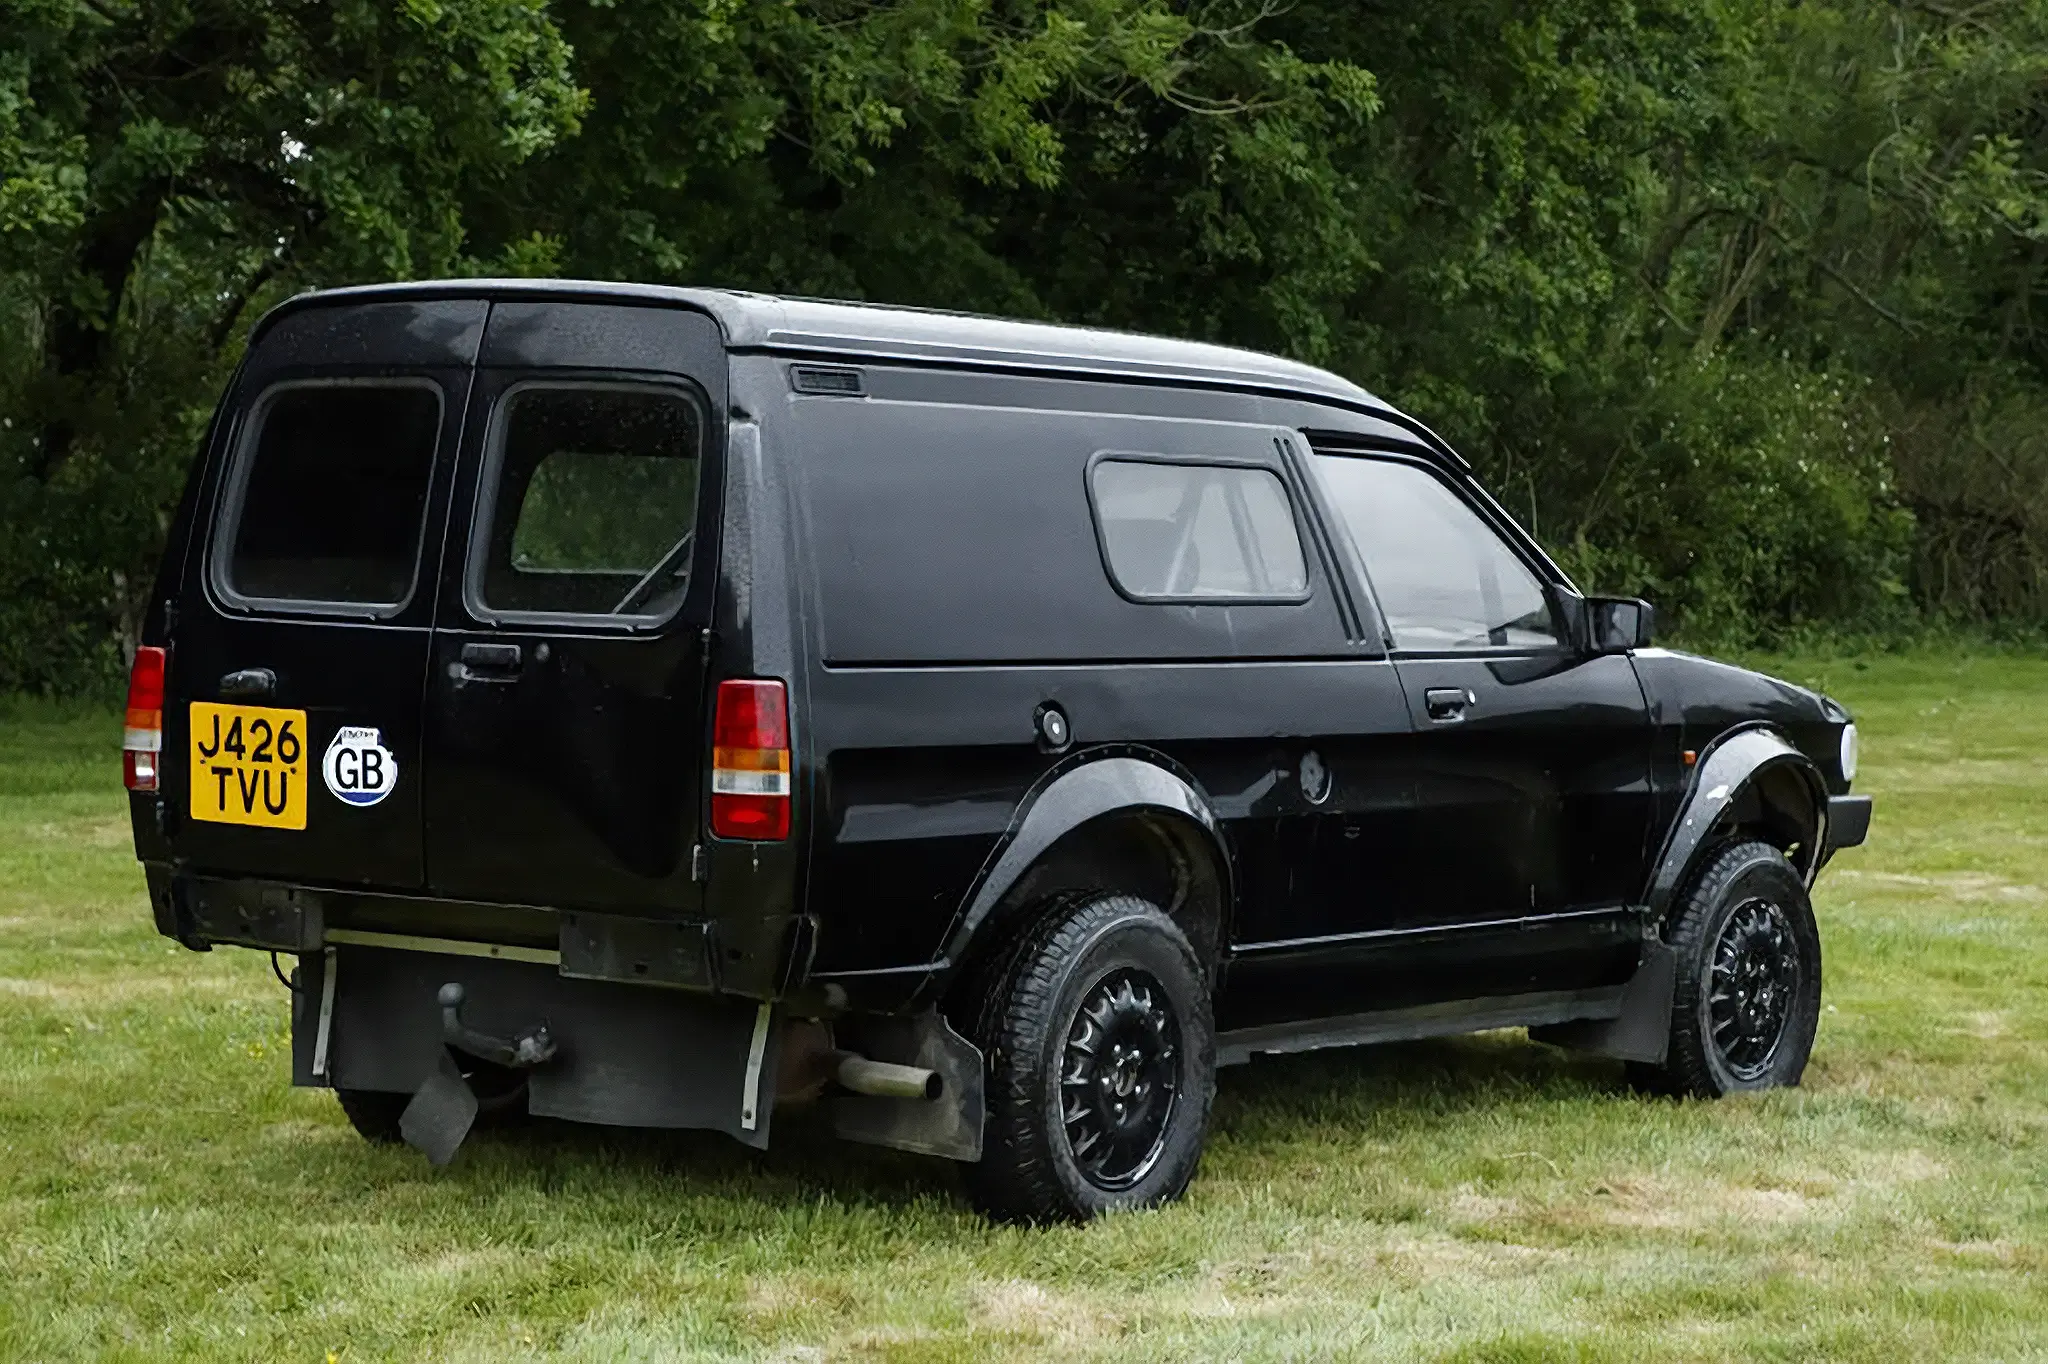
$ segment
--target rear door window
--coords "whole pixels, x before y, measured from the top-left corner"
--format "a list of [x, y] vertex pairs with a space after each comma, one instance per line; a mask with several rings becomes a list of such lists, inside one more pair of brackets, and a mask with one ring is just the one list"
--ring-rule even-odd
[[1442, 481], [1420, 466], [1399, 461], [1321, 454], [1316, 460], [1329, 494], [1354, 541], [1397, 649], [1409, 652], [1464, 652], [1490, 649], [1555, 647], [1561, 642], [1542, 580], [1464, 500]]
[[1117, 587], [1127, 596], [1146, 601], [1299, 601], [1307, 592], [1307, 569], [1286, 489], [1272, 470], [1254, 467], [1110, 458], [1097, 461], [1090, 472], [1092, 501], [1104, 554]]
[[412, 596], [442, 416], [441, 390], [429, 381], [334, 381], [279, 385], [260, 398], [235, 468], [215, 561], [216, 585], [237, 604], [394, 612]]
[[489, 620], [546, 617], [604, 618], [628, 623], [660, 620], [673, 613], [686, 594], [693, 557], [703, 422], [696, 400], [680, 389], [647, 384], [531, 383], [508, 391], [497, 413], [469, 579], [476, 614]]

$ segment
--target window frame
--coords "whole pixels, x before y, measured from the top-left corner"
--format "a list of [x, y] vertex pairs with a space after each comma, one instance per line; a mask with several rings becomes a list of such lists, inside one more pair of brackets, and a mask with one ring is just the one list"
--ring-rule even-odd
[[[1314, 599], [1313, 558], [1301, 499], [1287, 469], [1256, 458], [1173, 454], [1160, 452], [1105, 449], [1095, 451], [1084, 464], [1083, 479], [1091, 523], [1105, 576], [1118, 596], [1140, 605], [1195, 605], [1208, 606], [1301, 605]], [[1152, 594], [1135, 592], [1124, 585], [1115, 568], [1094, 481], [1098, 467], [1106, 462], [1145, 463], [1187, 468], [1227, 468], [1252, 470], [1268, 474], [1279, 484], [1295, 533], [1297, 553], [1302, 565], [1303, 588], [1295, 594]]]
[[[1532, 551], [1519, 527], [1507, 520], [1490, 497], [1474, 496], [1477, 486], [1467, 475], [1465, 487], [1428, 456], [1404, 449], [1348, 448], [1310, 444], [1308, 454], [1327, 519], [1342, 540], [1375, 617], [1389, 658], [1452, 659], [1546, 656], [1575, 652], [1559, 589], [1570, 586], [1545, 556]], [[1321, 458], [1339, 458], [1410, 466], [1442, 486], [1483, 525], [1536, 580], [1550, 612], [1554, 643], [1542, 645], [1496, 645], [1467, 649], [1405, 649], [1399, 642], [1366, 558], [1365, 547], [1358, 541], [1322, 474]]]
[[[525, 376], [499, 390], [490, 400], [462, 573], [462, 602], [472, 619], [489, 626], [517, 625], [571, 627], [623, 634], [647, 634], [667, 628], [695, 595], [705, 522], [705, 476], [714, 442], [710, 403], [696, 382], [675, 373], [644, 376], [555, 374]], [[495, 608], [482, 597], [489, 545], [498, 504], [507, 424], [516, 397], [531, 390], [658, 392], [689, 402], [698, 420], [698, 487], [689, 519], [693, 536], [691, 577], [673, 607], [659, 615], [625, 615]]]
[[[221, 604], [245, 613], [314, 615], [386, 622], [403, 614], [419, 595], [426, 534], [434, 508], [435, 486], [442, 473], [442, 449], [447, 440], [448, 397], [441, 383], [426, 375], [333, 376], [279, 380], [266, 385], [246, 407], [229, 438], [229, 458], [214, 513], [205, 574], [209, 588]], [[429, 390], [436, 402], [434, 435], [408, 587], [396, 603], [258, 596], [242, 592], [232, 582], [230, 572], [258, 447], [273, 405], [284, 395], [298, 390], [337, 388], [413, 388]]]

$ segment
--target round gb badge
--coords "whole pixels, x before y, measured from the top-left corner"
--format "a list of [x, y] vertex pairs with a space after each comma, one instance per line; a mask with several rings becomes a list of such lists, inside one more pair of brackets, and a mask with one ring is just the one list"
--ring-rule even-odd
[[364, 807], [378, 804], [395, 789], [398, 767], [395, 754], [381, 743], [381, 730], [369, 727], [342, 727], [327, 748], [322, 763], [323, 778], [328, 789], [337, 799], [354, 806]]

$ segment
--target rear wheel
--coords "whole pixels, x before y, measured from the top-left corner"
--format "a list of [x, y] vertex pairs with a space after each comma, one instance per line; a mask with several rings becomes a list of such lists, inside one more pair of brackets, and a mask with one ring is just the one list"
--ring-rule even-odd
[[1799, 1084], [1816, 1034], [1821, 1004], [1821, 952], [1817, 928], [1804, 885], [1778, 848], [1747, 840], [1719, 850], [1702, 866], [1673, 917], [1666, 937], [1677, 959], [1668, 1054], [1662, 1067], [1632, 1066], [1631, 1077], [1641, 1088], [1702, 1098]]
[[402, 1140], [399, 1128], [400, 1118], [412, 1096], [408, 1094], [338, 1088], [334, 1091], [343, 1113], [360, 1136], [375, 1144], [396, 1144]]
[[[526, 1116], [526, 1073], [457, 1053], [458, 1068], [478, 1099], [477, 1125], [497, 1127], [513, 1123]], [[336, 1088], [334, 1092], [345, 1116], [361, 1137], [375, 1144], [395, 1144], [401, 1142], [400, 1119], [413, 1094], [382, 1091]]]
[[1002, 1220], [1039, 1223], [1085, 1220], [1109, 1210], [1153, 1206], [1179, 1196], [1194, 1175], [1205, 1136], [1214, 1083], [1214, 1038], [1209, 996], [1202, 970], [1184, 934], [1156, 905], [1135, 896], [1104, 894], [1059, 902], [1007, 956], [983, 999], [975, 1032], [987, 1060], [987, 1117], [983, 1159], [965, 1171], [970, 1194], [984, 1213]]

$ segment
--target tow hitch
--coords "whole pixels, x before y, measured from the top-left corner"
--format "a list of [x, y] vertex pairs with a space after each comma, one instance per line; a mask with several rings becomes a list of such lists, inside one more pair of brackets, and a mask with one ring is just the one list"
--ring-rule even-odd
[[504, 1039], [467, 1026], [460, 1015], [467, 994], [461, 982], [447, 982], [438, 991], [444, 1049], [436, 1067], [410, 1101], [400, 1118], [400, 1131], [405, 1141], [426, 1155], [432, 1165], [441, 1166], [450, 1162], [474, 1123], [479, 1110], [479, 1100], [451, 1054], [453, 1050], [512, 1070], [531, 1071], [555, 1058], [558, 1046], [544, 1021]]

